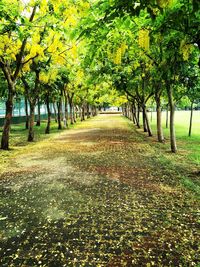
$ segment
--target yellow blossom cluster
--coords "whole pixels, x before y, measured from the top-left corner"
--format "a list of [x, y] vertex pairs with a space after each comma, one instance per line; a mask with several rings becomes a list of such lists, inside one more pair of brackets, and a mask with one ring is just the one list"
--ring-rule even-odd
[[140, 31], [139, 29], [138, 42], [139, 46], [146, 51], [150, 50], [149, 49], [150, 43], [149, 33], [149, 30], [145, 29], [141, 29]]

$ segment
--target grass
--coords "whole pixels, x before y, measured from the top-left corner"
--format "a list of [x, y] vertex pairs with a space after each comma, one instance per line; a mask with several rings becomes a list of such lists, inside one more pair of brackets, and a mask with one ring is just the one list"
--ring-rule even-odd
[[[154, 137], [145, 139], [154, 146], [158, 148], [158, 156], [161, 163], [169, 167], [167, 168], [175, 169], [180, 172], [180, 176], [182, 180], [182, 184], [186, 187], [199, 195], [200, 193], [199, 169], [200, 157], [200, 144], [199, 146], [200, 138], [200, 111], [194, 111], [193, 118], [192, 136], [189, 138], [188, 134], [190, 115], [190, 111], [176, 111], [175, 116], [175, 123], [176, 133], [178, 152], [176, 155], [170, 153], [170, 135], [169, 128], [166, 128], [166, 112], [163, 112], [162, 117], [162, 123], [165, 140], [165, 144], [160, 144], [156, 142], [156, 112], [150, 113], [149, 114], [150, 121], [153, 132]], [[138, 131], [142, 133], [142, 129]]]
[[[28, 134], [28, 130], [25, 129], [25, 123], [15, 124], [14, 123], [11, 127], [10, 138], [10, 150], [6, 151], [0, 150], [0, 172], [5, 170], [9, 163], [10, 159], [11, 159], [25, 152], [31, 150], [33, 146], [37, 143], [38, 149], [40, 148], [40, 144], [42, 141], [46, 141], [53, 138], [57, 135], [66, 130], [68, 129], [66, 129], [58, 130], [58, 126], [56, 122], [52, 119], [51, 125], [50, 134], [45, 134], [46, 122], [47, 121], [41, 121], [41, 125], [39, 126], [35, 126], [34, 131], [35, 136], [34, 141], [35, 142], [28, 142], [27, 140]], [[73, 125], [70, 124], [68, 128], [70, 129], [76, 127], [75, 125], [80, 124], [80, 121], [77, 121], [77, 123]], [[0, 133], [1, 135], [2, 130], [1, 128]]]

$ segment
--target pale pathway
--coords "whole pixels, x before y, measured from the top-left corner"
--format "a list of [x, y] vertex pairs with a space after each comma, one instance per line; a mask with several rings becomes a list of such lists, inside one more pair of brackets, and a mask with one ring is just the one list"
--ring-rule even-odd
[[170, 172], [161, 164], [154, 148], [143, 141], [128, 121], [118, 115], [101, 115], [79, 125], [76, 129], [66, 131], [54, 138], [35, 145], [31, 151], [23, 154], [12, 160], [10, 171], [1, 175], [0, 182], [0, 266], [25, 266], [47, 266], [51, 267], [90, 266], [197, 266], [198, 260], [198, 237], [197, 204], [190, 194], [180, 186], [175, 172]]

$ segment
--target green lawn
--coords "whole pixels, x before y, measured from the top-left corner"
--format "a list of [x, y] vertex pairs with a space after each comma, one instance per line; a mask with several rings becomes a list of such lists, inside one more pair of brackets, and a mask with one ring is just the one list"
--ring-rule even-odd
[[[190, 111], [176, 111], [175, 116], [176, 133], [178, 138], [183, 138], [185, 141], [187, 137], [189, 141], [191, 138], [188, 138], [188, 133], [190, 117]], [[193, 125], [192, 134], [192, 139], [199, 139], [200, 141], [200, 134], [199, 136], [200, 128], [200, 111], [194, 111], [193, 116]], [[166, 136], [169, 136], [169, 129], [166, 129], [165, 126], [166, 116], [166, 112], [163, 112], [162, 115], [163, 120], [163, 124], [164, 132]], [[152, 115], [152, 119], [151, 123], [153, 127], [153, 128], [155, 132], [156, 126], [156, 112], [153, 112]], [[149, 113], [150, 118], [151, 120], [151, 113]]]
[[[170, 153], [169, 128], [166, 129], [166, 112], [163, 112], [162, 117], [163, 123], [163, 128], [165, 139], [165, 144], [160, 144], [156, 142], [156, 112], [150, 113], [149, 111], [149, 117], [151, 125], [153, 132], [153, 138], [144, 138], [154, 146], [158, 147], [158, 156], [161, 162], [162, 161], [170, 168], [174, 168], [180, 171], [182, 177], [182, 181], [185, 186], [200, 194], [200, 183], [199, 179], [200, 171], [199, 167], [200, 159], [200, 111], [194, 111], [193, 115], [193, 119], [192, 136], [189, 138], [188, 134], [190, 115], [190, 111], [176, 111], [175, 116], [175, 123], [176, 133], [178, 152], [176, 155]], [[142, 129], [138, 131], [142, 133]]]
[[[175, 116], [175, 124], [178, 149], [182, 151], [186, 151], [189, 153], [188, 156], [189, 159], [192, 159], [193, 162], [199, 164], [200, 160], [200, 111], [194, 111], [193, 118], [192, 136], [190, 138], [188, 135], [189, 124], [190, 118], [190, 111], [176, 111]], [[168, 141], [169, 137], [169, 129], [170, 128], [166, 129], [166, 112], [163, 112], [163, 128], [165, 137]], [[156, 112], [153, 112], [152, 114], [151, 125], [154, 133], [156, 136]], [[151, 114], [149, 113], [150, 118], [151, 118]]]

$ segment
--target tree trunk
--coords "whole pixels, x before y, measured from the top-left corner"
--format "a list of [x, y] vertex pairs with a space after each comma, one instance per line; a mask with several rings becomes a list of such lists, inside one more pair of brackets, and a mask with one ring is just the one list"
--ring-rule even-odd
[[146, 110], [145, 106], [145, 104], [142, 108], [142, 114], [143, 122], [143, 126], [144, 132], [145, 132], [149, 131], [147, 130], [146, 119], [146, 112], [145, 108]]
[[124, 108], [125, 116], [126, 117], [128, 117], [127, 110], [127, 105], [126, 103]]
[[76, 109], [75, 105], [73, 105], [73, 119], [75, 124], [76, 122], [76, 113], [75, 109]]
[[96, 106], [94, 107], [95, 115], [96, 117], [98, 115], [98, 111]]
[[70, 113], [70, 122], [73, 126], [74, 123], [73, 116], [73, 107], [72, 100], [70, 97], [69, 99]]
[[157, 120], [157, 134], [158, 142], [163, 142], [164, 140], [163, 132], [162, 127], [162, 118], [161, 103], [160, 94], [156, 94], [156, 104]]
[[169, 116], [169, 104], [167, 104], [166, 111], [166, 128], [168, 128]]
[[133, 114], [135, 122], [135, 123], [139, 129], [140, 127], [138, 120], [137, 112], [135, 103], [133, 103], [133, 111], [134, 113]]
[[87, 104], [87, 118], [90, 118], [90, 107], [88, 103]]
[[79, 110], [77, 105], [75, 108], [75, 115], [76, 121], [78, 118], [78, 112]]
[[139, 129], [140, 127], [140, 106], [138, 102], [137, 109], [137, 121], [138, 125], [137, 125]]
[[46, 100], [47, 112], [48, 116], [46, 129], [45, 130], [45, 134], [49, 134], [50, 132], [51, 117], [51, 112], [49, 100], [49, 96], [47, 96]]
[[148, 116], [147, 111], [145, 106], [144, 110], [145, 114], [145, 122], [148, 134], [151, 138], [152, 134], [153, 136], [152, 131], [150, 125]]
[[175, 128], [174, 122], [175, 114], [175, 107], [173, 99], [173, 92], [170, 84], [167, 84], [167, 91], [169, 103], [170, 113], [170, 137], [171, 151], [174, 153], [178, 152], [177, 151], [176, 141]]
[[57, 115], [56, 106], [54, 102], [53, 101], [53, 106], [54, 114], [55, 122], [57, 123], [58, 122]]
[[2, 136], [1, 141], [1, 149], [6, 150], [10, 149], [9, 148], [9, 141], [10, 129], [12, 116], [13, 108], [13, 99], [14, 95], [13, 94], [14, 88], [10, 90], [9, 94], [8, 98], [6, 102], [6, 112], [4, 124]]
[[94, 118], [95, 115], [95, 107], [93, 105], [91, 108], [91, 113]]
[[135, 107], [133, 103], [131, 107], [132, 109], [132, 118], [134, 125], [136, 123], [135, 116]]
[[37, 108], [38, 106], [38, 112], [37, 119], [36, 126], [40, 126], [41, 124], [41, 118], [40, 107], [40, 103], [38, 98], [38, 103]]
[[66, 127], [68, 127], [68, 118], [69, 120], [68, 113], [68, 102], [66, 94], [65, 96], [65, 115], [66, 123]]
[[28, 129], [29, 127], [29, 120], [28, 107], [28, 101], [26, 96], [25, 98], [25, 112], [26, 116], [25, 129]]
[[62, 105], [61, 98], [57, 103], [57, 108], [58, 112], [57, 116], [58, 124], [58, 130], [61, 130], [62, 129], [61, 116]]
[[81, 121], [84, 121], [85, 119], [85, 109], [84, 105], [82, 105], [81, 112]]
[[190, 119], [189, 132], [188, 134], [190, 138], [191, 135], [192, 129], [193, 113], [193, 101], [191, 102], [191, 106]]
[[35, 112], [34, 114], [35, 107], [35, 103], [29, 102], [30, 106], [30, 112], [29, 125], [28, 140], [28, 142], [30, 142], [34, 141], [34, 126]]

